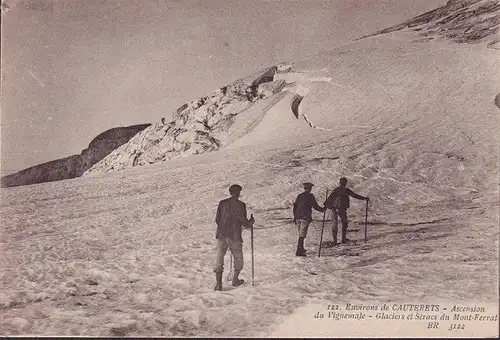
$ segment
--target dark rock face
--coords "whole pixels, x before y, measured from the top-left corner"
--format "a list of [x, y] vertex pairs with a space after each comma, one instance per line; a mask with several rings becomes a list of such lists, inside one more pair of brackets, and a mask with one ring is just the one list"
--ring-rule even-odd
[[446, 5], [429, 12], [423, 14], [403, 23], [380, 31], [375, 34], [382, 34], [394, 32], [399, 30], [408, 29], [419, 32], [419, 35], [426, 38], [428, 41], [439, 37], [459, 43], [474, 43], [487, 42], [489, 47], [495, 48], [499, 42], [500, 8], [500, 4], [498, 0], [449, 0]]
[[82, 159], [82, 166], [78, 175], [81, 176], [85, 171], [105, 157], [114, 150], [128, 141], [139, 132], [150, 126], [152, 124], [142, 124], [140, 125], [131, 126], [124, 128], [115, 128], [105, 131], [94, 138], [90, 143], [88, 148], [82, 151], [81, 155]]
[[149, 124], [141, 124], [132, 126], [115, 128], [105, 131], [94, 138], [90, 143], [87, 149], [83, 150], [80, 154], [40, 164], [1, 178], [1, 187], [8, 187], [33, 184], [73, 178], [81, 176], [85, 171], [105, 157], [114, 150], [128, 141], [139, 132], [151, 125]]
[[31, 167], [1, 178], [1, 187], [8, 187], [33, 184], [72, 178], [77, 177], [77, 173], [78, 173], [82, 163], [82, 159], [80, 155], [74, 155], [69, 157], [52, 161]]

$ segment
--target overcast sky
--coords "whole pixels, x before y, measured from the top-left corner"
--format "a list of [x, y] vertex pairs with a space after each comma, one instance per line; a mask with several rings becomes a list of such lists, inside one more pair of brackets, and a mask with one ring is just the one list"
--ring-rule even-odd
[[335, 47], [340, 44], [389, 26], [442, 5], [447, 1], [427, 0], [295, 0], [276, 1], [270, 0], [201, 0], [6, 0], [10, 10], [2, 15], [2, 95], [1, 138], [2, 175], [47, 161], [80, 153], [96, 135], [112, 127], [154, 122], [163, 117], [170, 118], [171, 112], [186, 102], [208, 94], [213, 90], [276, 62], [297, 60]]

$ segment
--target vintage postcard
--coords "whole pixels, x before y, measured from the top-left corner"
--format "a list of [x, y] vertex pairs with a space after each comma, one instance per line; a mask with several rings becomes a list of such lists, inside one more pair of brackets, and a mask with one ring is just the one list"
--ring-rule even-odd
[[239, 337], [418, 337], [475, 338], [499, 336], [500, 0], [492, 0], [74, 0], [1, 0], [1, 55], [0, 336], [195, 337], [218, 338]]

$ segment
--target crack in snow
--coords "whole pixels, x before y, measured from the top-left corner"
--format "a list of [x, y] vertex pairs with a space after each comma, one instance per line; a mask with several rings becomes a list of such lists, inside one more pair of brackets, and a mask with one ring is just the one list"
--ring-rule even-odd
[[328, 131], [334, 132], [334, 130], [329, 129], [320, 127], [315, 125], [306, 115], [302, 113], [303, 114], [301, 114], [304, 119], [308, 124], [311, 127], [319, 130]]

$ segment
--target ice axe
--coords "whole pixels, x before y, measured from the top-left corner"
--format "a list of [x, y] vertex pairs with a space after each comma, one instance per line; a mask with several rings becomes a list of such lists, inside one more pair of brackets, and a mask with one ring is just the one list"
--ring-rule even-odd
[[[252, 266], [252, 286], [254, 286], [254, 226], [252, 222], [251, 229], [251, 248]], [[253, 214], [251, 214], [251, 218], [253, 221]]]
[[366, 201], [365, 218], [365, 232], [364, 241], [366, 244], [367, 240], [367, 226], [368, 210], [368, 200], [369, 202], [368, 198]]
[[[326, 208], [324, 207], [323, 215], [322, 226], [320, 240], [318, 255], [318, 257], [320, 257], [321, 251], [322, 242], [324, 229], [325, 221]], [[326, 201], [328, 198], [328, 188], [326, 191]]]
[[233, 256], [231, 251], [230, 253], [230, 268], [229, 272], [227, 276], [227, 281], [231, 281], [234, 273], [233, 272]]

